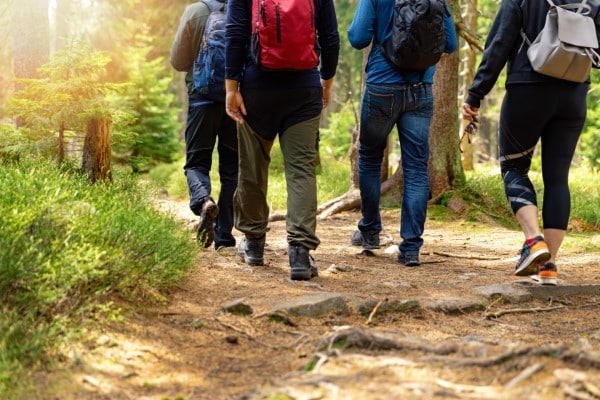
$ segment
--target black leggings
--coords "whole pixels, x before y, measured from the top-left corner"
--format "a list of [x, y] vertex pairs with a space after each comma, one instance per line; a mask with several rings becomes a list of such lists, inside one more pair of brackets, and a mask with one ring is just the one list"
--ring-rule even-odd
[[542, 216], [544, 228], [550, 228], [566, 230], [570, 213], [570, 193], [568, 185], [568, 177], [571, 161], [586, 118], [586, 96], [589, 84], [580, 84], [557, 80], [557, 82], [532, 84], [515, 84], [508, 87], [502, 104], [499, 127], [499, 150], [500, 164], [507, 198], [514, 213], [526, 205], [537, 205], [536, 192], [528, 176], [534, 150], [537, 143], [541, 137], [541, 155], [544, 192]]

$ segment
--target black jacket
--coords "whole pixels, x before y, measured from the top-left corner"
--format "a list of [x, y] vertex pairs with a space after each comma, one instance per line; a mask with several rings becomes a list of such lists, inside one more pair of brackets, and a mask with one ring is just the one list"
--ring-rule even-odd
[[[481, 101], [493, 87], [502, 69], [507, 65], [507, 76], [506, 87], [512, 84], [554, 81], [556, 79], [534, 72], [527, 56], [527, 50], [528, 46], [520, 34], [522, 28], [529, 40], [533, 41], [544, 26], [549, 6], [547, 0], [503, 0], [487, 38], [482, 60], [470, 88], [466, 103], [479, 108]], [[587, 0], [592, 10], [588, 15], [594, 19], [597, 29], [597, 35], [600, 34], [600, 4], [594, 0]], [[580, 0], [553, 0], [554, 4], [580, 3]]]

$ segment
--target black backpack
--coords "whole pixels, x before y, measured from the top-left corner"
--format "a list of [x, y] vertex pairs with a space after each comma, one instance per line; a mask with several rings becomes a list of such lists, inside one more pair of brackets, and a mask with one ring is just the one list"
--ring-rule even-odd
[[193, 68], [193, 76], [194, 86], [199, 93], [205, 98], [212, 100], [225, 102], [225, 38], [226, 16], [226, 3], [218, 0], [201, 0], [207, 5], [210, 10], [210, 14], [207, 19], [199, 52]]
[[386, 59], [394, 66], [404, 71], [423, 71], [438, 62], [445, 48], [444, 16], [446, 12], [445, 0], [395, 0], [392, 22], [392, 35], [381, 44], [381, 50]]

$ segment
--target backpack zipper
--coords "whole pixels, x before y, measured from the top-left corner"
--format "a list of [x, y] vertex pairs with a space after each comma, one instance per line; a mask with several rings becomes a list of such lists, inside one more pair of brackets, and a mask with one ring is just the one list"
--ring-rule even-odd
[[275, 2], [276, 20], [276, 26], [277, 38], [277, 42], [280, 43], [282, 42], [281, 35], [281, 31], [280, 4], [277, 2], [276, 4]]

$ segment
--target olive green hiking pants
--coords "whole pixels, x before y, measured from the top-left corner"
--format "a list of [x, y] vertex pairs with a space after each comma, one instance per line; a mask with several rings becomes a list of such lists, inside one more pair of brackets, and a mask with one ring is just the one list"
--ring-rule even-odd
[[[289, 244], [302, 245], [311, 250], [316, 249], [320, 242], [316, 234], [317, 191], [315, 170], [317, 157], [316, 138], [319, 126], [320, 116], [295, 124], [279, 135], [280, 146], [284, 161], [287, 196], [287, 209], [286, 220], [287, 240]], [[267, 203], [268, 169], [271, 159], [270, 154], [274, 141], [266, 140], [257, 134], [245, 123], [238, 126], [239, 165], [238, 184], [234, 197], [234, 226], [250, 239], [262, 237], [268, 230], [269, 207]]]

